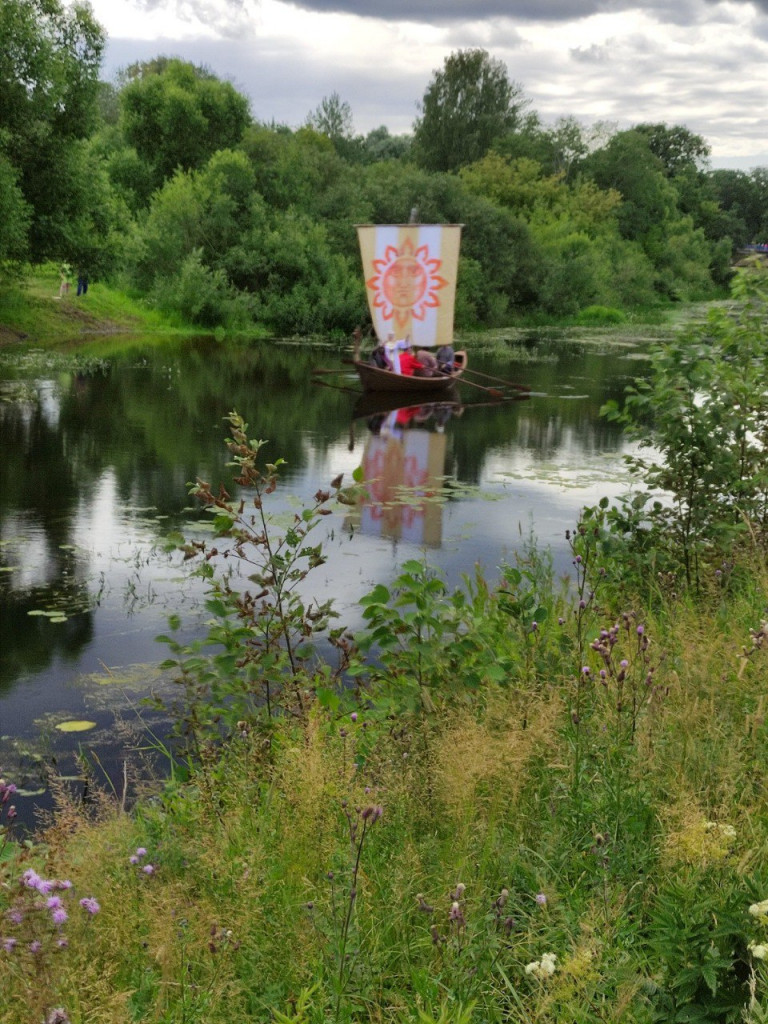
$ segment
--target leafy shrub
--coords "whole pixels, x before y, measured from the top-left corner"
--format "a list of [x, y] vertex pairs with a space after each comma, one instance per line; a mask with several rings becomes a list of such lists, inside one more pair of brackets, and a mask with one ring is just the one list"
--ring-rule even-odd
[[576, 320], [577, 324], [598, 326], [600, 325], [621, 324], [626, 322], [626, 316], [621, 310], [609, 307], [598, 305], [591, 305], [579, 311]]

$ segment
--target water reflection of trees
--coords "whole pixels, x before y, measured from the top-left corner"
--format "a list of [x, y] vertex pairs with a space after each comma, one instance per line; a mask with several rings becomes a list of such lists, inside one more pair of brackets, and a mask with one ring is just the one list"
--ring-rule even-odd
[[[215, 482], [229, 479], [223, 417], [234, 408], [249, 420], [252, 435], [269, 440], [266, 456], [286, 459], [288, 481], [299, 478], [310, 460], [317, 464], [348, 432], [353, 399], [346, 391], [313, 385], [311, 370], [318, 365], [340, 365], [341, 353], [293, 345], [199, 343], [138, 344], [110, 357], [111, 369], [94, 374], [64, 374], [47, 385], [45, 403], [0, 405], [3, 456], [0, 462], [0, 539], [33, 528], [41, 539], [46, 578], [14, 592], [14, 574], [1, 574], [0, 591], [4, 669], [0, 682], [25, 671], [38, 671], [59, 652], [68, 656], [92, 638], [88, 613], [78, 614], [76, 623], [54, 626], [26, 615], [57, 595], [74, 606], [76, 589], [89, 580], [88, 564], [74, 566], [66, 548], [73, 543], [78, 514], [92, 502], [106, 473], [114, 480], [114, 501], [121, 508], [153, 508], [166, 519], [158, 532], [188, 520], [187, 483], [199, 476]], [[469, 412], [448, 431], [447, 472], [464, 483], [479, 483], [489, 456], [513, 448], [528, 453], [534, 462], [556, 458], [559, 450], [580, 448], [587, 454], [620, 449], [620, 429], [599, 419], [599, 406], [609, 398], [620, 398], [637, 365], [567, 344], [553, 347], [543, 360], [514, 364], [500, 355], [474, 361], [484, 372], [529, 384], [538, 395], [529, 402], [489, 404]], [[462, 400], [484, 402], [486, 395], [478, 388], [462, 389]], [[0, 546], [0, 560], [11, 565], [11, 550]], [[355, 378], [341, 376], [336, 383], [357, 387]]]

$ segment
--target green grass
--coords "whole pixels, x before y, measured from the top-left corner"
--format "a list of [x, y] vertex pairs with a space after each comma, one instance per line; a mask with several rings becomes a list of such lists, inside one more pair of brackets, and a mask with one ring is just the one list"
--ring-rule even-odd
[[0, 343], [22, 342], [53, 347], [82, 343], [99, 335], [136, 333], [146, 334], [201, 334], [200, 329], [185, 325], [149, 307], [142, 299], [100, 282], [91, 284], [86, 295], [78, 297], [74, 282], [67, 294], [59, 296], [60, 278], [57, 267], [49, 264], [31, 269], [20, 281], [5, 280], [0, 286]]
[[[368, 1022], [561, 1024], [759, 1021], [768, 1004], [768, 978], [747, 944], [768, 940], [768, 922], [747, 912], [751, 904], [768, 896], [768, 817], [764, 781], [768, 661], [750, 638], [768, 598], [768, 581], [757, 571], [753, 589], [704, 608], [673, 602], [652, 613], [635, 607], [614, 654], [631, 665], [622, 703], [615, 676], [604, 687], [596, 681], [602, 661], [590, 648], [579, 654], [581, 625], [569, 602], [544, 594], [551, 611], [534, 635], [500, 609], [492, 592], [476, 607], [477, 638], [495, 637], [500, 664], [511, 665], [509, 678], [461, 693], [462, 665], [439, 633], [422, 649], [435, 674], [446, 673], [455, 697], [427, 713], [380, 716], [364, 702], [334, 711], [316, 705], [303, 722], [282, 722], [267, 750], [261, 731], [246, 729], [217, 751], [210, 749], [188, 782], [174, 781], [129, 815], [107, 797], [90, 817], [62, 795], [57, 819], [33, 849], [19, 851], [1, 867], [0, 907], [25, 906], [22, 925], [4, 919], [3, 933], [24, 940], [4, 960], [8, 982], [0, 991], [0, 1022], [38, 1024], [53, 1006], [65, 1007], [73, 1024], [151, 1021], [197, 1024]], [[71, 879], [75, 888], [64, 895], [71, 918], [57, 932], [35, 893], [19, 885], [20, 872], [32, 864], [44, 877]], [[353, 904], [349, 902], [354, 856], [366, 806], [381, 804], [385, 815], [365, 832]], [[573, 710], [582, 659], [592, 667], [592, 681], [582, 695], [579, 727], [574, 727]], [[623, 616], [590, 612], [589, 637]], [[97, 897], [102, 911], [91, 919], [77, 904], [82, 896]], [[627, 731], [630, 692], [639, 693], [636, 731]], [[557, 955], [554, 974], [535, 973], [545, 952]], [[650, 659], [639, 656], [635, 623], [643, 623]], [[646, 664], [654, 665], [653, 692], [645, 686]], [[39, 955], [27, 950], [36, 935], [44, 945]], [[65, 951], [54, 948], [59, 934], [69, 941]], [[350, 818], [359, 830], [350, 844]]]

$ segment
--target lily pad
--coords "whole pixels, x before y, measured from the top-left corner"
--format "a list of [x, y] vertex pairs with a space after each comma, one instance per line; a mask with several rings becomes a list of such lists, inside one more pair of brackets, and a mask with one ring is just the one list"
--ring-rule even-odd
[[56, 729], [63, 732], [70, 733], [87, 731], [96, 727], [97, 723], [92, 721], [84, 720], [69, 720], [57, 724]]

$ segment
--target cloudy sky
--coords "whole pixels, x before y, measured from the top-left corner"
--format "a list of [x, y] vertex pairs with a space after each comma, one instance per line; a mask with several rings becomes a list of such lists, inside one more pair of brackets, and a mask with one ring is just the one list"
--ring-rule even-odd
[[393, 134], [410, 131], [430, 78], [452, 51], [480, 46], [503, 62], [545, 124], [571, 114], [586, 126], [605, 120], [622, 129], [642, 121], [682, 124], [705, 137], [712, 147], [712, 166], [746, 169], [768, 165], [768, 0], [392, 0], [90, 0], [110, 39], [103, 73], [110, 80], [121, 66], [161, 54], [177, 56], [206, 66], [250, 97], [255, 118], [299, 126], [324, 97], [336, 92], [351, 105], [356, 133], [364, 133], [384, 123]]

